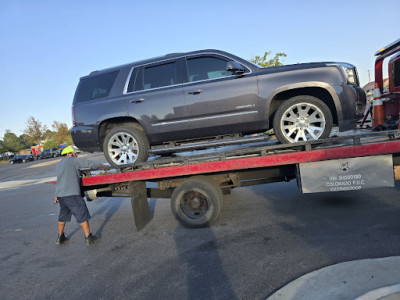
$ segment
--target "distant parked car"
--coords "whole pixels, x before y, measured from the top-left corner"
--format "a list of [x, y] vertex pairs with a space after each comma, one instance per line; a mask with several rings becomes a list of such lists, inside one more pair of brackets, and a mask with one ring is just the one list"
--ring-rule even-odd
[[34, 157], [33, 156], [29, 154], [24, 154], [26, 155], [21, 155], [17, 156], [14, 158], [10, 160], [10, 164], [19, 163], [25, 163], [29, 161], [33, 161], [34, 159]]
[[54, 149], [55, 148], [51, 149], [47, 149], [37, 155], [37, 159], [49, 158], [54, 157], [60, 156], [61, 154], [60, 150]]

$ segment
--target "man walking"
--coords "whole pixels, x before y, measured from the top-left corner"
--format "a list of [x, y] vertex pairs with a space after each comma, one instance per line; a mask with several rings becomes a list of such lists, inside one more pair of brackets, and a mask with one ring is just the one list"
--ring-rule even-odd
[[64, 233], [65, 223], [70, 221], [72, 215], [73, 215], [84, 231], [86, 245], [89, 245], [96, 241], [99, 237], [92, 235], [90, 232], [89, 222], [90, 216], [88, 209], [84, 200], [81, 195], [80, 182], [80, 169], [85, 168], [97, 169], [103, 166], [101, 163], [88, 160], [77, 157], [77, 154], [72, 147], [66, 147], [61, 154], [66, 157], [56, 165], [56, 170], [57, 180], [54, 204], [59, 203], [60, 207], [60, 211], [58, 219], [58, 229], [59, 231], [56, 243], [61, 244], [67, 240]]

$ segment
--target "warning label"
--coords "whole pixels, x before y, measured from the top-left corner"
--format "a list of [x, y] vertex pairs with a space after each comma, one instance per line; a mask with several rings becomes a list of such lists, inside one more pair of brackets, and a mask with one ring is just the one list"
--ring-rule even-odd
[[365, 180], [361, 174], [353, 174], [349, 175], [330, 176], [328, 182], [326, 182], [326, 187], [330, 189], [330, 191], [339, 191], [358, 190], [365, 186]]
[[377, 187], [387, 187], [394, 186], [393, 163], [391, 155], [379, 155], [381, 156], [354, 158], [308, 163], [303, 163], [299, 164], [299, 168], [301, 188], [303, 193], [325, 192], [348, 191], [361, 190], [361, 189]]

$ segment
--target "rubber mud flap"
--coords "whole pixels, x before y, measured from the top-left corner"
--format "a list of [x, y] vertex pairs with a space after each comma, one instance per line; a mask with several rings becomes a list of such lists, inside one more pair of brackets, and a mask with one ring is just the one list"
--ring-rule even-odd
[[136, 229], [139, 230], [143, 229], [152, 219], [152, 217], [148, 203], [147, 194], [146, 183], [143, 181], [129, 182], [129, 188], [131, 196], [131, 203], [133, 212], [134, 222]]

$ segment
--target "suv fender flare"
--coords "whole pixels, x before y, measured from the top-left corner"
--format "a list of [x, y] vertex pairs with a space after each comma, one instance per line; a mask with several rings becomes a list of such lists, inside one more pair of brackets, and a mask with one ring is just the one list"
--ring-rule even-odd
[[338, 122], [340, 122], [342, 118], [342, 106], [340, 100], [336, 91], [333, 86], [329, 84], [324, 82], [314, 81], [309, 81], [305, 82], [301, 82], [281, 86], [270, 93], [266, 100], [266, 112], [269, 118], [272, 114], [270, 110], [271, 104], [276, 97], [281, 93], [299, 89], [308, 88], [318, 88], [323, 89], [328, 92], [332, 99], [337, 113]]
[[147, 135], [143, 127], [138, 120], [132, 117], [128, 117], [124, 116], [124, 117], [105, 119], [99, 122], [99, 124], [97, 127], [97, 134], [99, 142], [99, 146], [103, 152], [103, 143], [104, 139], [107, 134], [107, 132], [111, 130], [116, 127], [133, 126], [137, 127], [139, 126], [142, 131]]

